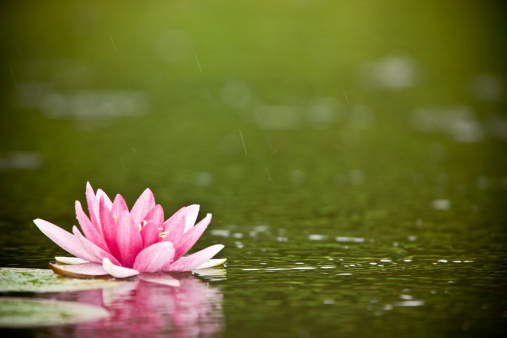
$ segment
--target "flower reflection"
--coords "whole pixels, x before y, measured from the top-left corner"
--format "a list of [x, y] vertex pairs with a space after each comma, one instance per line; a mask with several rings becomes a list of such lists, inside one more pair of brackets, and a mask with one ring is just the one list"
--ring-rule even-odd
[[55, 328], [50, 332], [57, 336], [87, 337], [96, 335], [102, 337], [147, 336], [165, 336], [169, 334], [173, 337], [200, 337], [212, 336], [221, 331], [223, 327], [223, 321], [222, 304], [223, 296], [219, 289], [211, 287], [206, 283], [194, 276], [187, 273], [172, 275], [179, 282], [179, 286], [169, 286], [152, 283], [140, 279], [130, 282], [123, 283], [119, 287], [59, 294], [55, 298], [69, 300], [102, 306], [110, 312], [109, 317], [96, 321], [77, 325], [71, 328]]

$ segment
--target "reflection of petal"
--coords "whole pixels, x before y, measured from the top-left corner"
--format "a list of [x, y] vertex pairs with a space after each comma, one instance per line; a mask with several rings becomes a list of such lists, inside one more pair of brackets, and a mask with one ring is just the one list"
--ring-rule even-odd
[[139, 275], [139, 279], [149, 282], [159, 284], [176, 287], [180, 286], [180, 282], [176, 279], [172, 277], [168, 274], [163, 272], [157, 272], [155, 273], [143, 273]]
[[[117, 287], [111, 288], [106, 288], [102, 289], [102, 293], [96, 297], [101, 297], [102, 304], [109, 308], [113, 308], [115, 303], [118, 302], [118, 299], [128, 299], [130, 294], [134, 292], [138, 286], [139, 282], [138, 280], [123, 282]], [[90, 300], [92, 298], [87, 296]]]
[[[76, 336], [101, 336], [105, 337], [142, 336], [148, 337], [155, 336], [193, 337], [214, 336], [223, 330], [223, 315], [222, 308], [223, 296], [219, 289], [211, 287], [207, 283], [188, 273], [172, 274], [140, 274], [136, 281], [122, 283], [119, 287], [83, 292], [60, 293], [55, 297], [62, 300], [70, 300], [104, 306], [110, 313], [109, 317], [93, 322], [79, 324], [75, 329]], [[146, 278], [158, 278], [167, 280], [171, 279], [180, 283], [180, 287], [176, 287], [145, 282]], [[62, 333], [61, 328], [55, 327], [53, 333]]]
[[[227, 270], [222, 268], [208, 268], [204, 269], [194, 270], [193, 273], [204, 277], [225, 277], [226, 275]], [[219, 278], [222, 279], [224, 278]]]

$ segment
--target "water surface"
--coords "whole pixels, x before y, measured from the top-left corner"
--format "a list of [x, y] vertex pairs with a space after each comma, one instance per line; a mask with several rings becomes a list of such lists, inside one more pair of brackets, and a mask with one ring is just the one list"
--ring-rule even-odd
[[36, 296], [96, 304], [116, 313], [111, 319], [76, 325], [15, 331], [34, 336], [123, 334], [134, 313], [140, 315], [132, 330], [145, 330], [155, 336], [285, 336], [290, 337], [355, 336], [503, 336], [507, 330], [506, 270], [507, 122], [505, 107], [505, 47], [500, 4], [403, 4], [393, 1], [360, 2], [302, 1], [224, 3], [220, 2], [70, 2], [66, 3], [26, 1], [2, 6], [2, 47], [0, 149], [0, 266], [46, 268], [53, 256], [66, 254], [37, 230], [32, 220], [40, 217], [70, 230], [75, 223], [74, 200], [83, 201], [86, 181], [112, 195], [122, 193], [130, 207], [145, 188], [150, 188], [168, 216], [184, 205], [200, 203], [202, 216], [213, 212], [212, 223], [194, 249], [218, 243], [227, 245], [218, 256], [228, 258], [225, 276], [179, 275], [190, 286], [177, 289], [140, 283], [114, 291], [101, 290]]

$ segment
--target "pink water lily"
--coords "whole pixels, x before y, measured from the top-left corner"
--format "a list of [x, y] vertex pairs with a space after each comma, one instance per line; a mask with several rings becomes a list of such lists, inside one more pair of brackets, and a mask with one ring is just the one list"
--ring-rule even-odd
[[90, 217], [86, 215], [79, 201], [75, 203], [76, 215], [84, 236], [75, 225], [72, 234], [51, 223], [41, 219], [33, 220], [38, 228], [55, 243], [75, 257], [55, 257], [59, 262], [73, 265], [51, 265], [54, 271], [62, 274], [82, 276], [111, 275], [117, 278], [125, 278], [143, 273], [191, 271], [223, 264], [226, 259], [210, 259], [225, 246], [218, 243], [188, 256], [183, 257], [198, 240], [211, 221], [211, 214], [207, 214], [199, 223], [195, 224], [199, 209], [199, 205], [192, 205], [182, 208], [165, 221], [162, 207], [157, 204], [150, 189], [146, 189], [136, 202], [130, 212], [122, 196], [118, 194], [112, 202], [103, 190], [98, 189], [96, 195], [88, 182], [86, 192], [87, 203]]

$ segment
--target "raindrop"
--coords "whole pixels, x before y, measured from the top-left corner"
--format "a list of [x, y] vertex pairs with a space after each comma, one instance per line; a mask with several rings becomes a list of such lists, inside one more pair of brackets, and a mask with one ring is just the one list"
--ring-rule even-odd
[[501, 101], [503, 98], [503, 86], [502, 79], [497, 76], [489, 74], [480, 74], [472, 80], [472, 87], [473, 91], [478, 98], [484, 101]]
[[160, 57], [165, 61], [169, 63], [176, 64], [181, 63], [188, 60], [192, 57], [193, 44], [192, 37], [187, 32], [181, 31], [168, 31], [161, 36], [157, 42], [158, 50]]
[[366, 65], [362, 74], [361, 74], [364, 81], [371, 87], [382, 88], [393, 90], [399, 90], [405, 88], [412, 87], [416, 84], [417, 78], [417, 69], [415, 61], [411, 58], [407, 56], [398, 55], [394, 55], [373, 62]]
[[305, 175], [303, 171], [298, 169], [294, 170], [289, 173], [289, 178], [290, 182], [294, 185], [300, 185], [304, 182], [305, 178]]
[[360, 170], [353, 170], [349, 172], [349, 178], [351, 183], [355, 185], [360, 185], [364, 182], [365, 178], [364, 172]]
[[437, 210], [449, 210], [451, 206], [451, 201], [447, 199], [439, 199], [431, 201], [431, 205], [432, 209]]
[[239, 137], [235, 134], [226, 134], [228, 135], [223, 136], [220, 142], [220, 147], [222, 151], [226, 154], [230, 154], [231, 155], [237, 153], [241, 148], [241, 142]]
[[26, 169], [33, 170], [37, 169], [41, 167], [43, 162], [42, 157], [39, 153], [33, 152], [13, 152], [8, 156], [0, 158], [0, 170], [17, 169]]
[[194, 174], [194, 184], [198, 186], [203, 186], [201, 187], [210, 186], [213, 182], [213, 176], [211, 173], [207, 172], [199, 172]]
[[209, 233], [214, 236], [225, 237], [229, 237], [230, 231], [225, 229], [214, 229]]
[[402, 307], [413, 307], [422, 306], [426, 303], [423, 301], [407, 300], [409, 301], [397, 302], [393, 305], [395, 306]]
[[225, 83], [222, 89], [222, 99], [224, 103], [232, 107], [239, 108], [244, 108], [250, 105], [254, 101], [251, 92], [250, 87], [247, 82], [241, 81], [230, 81]]
[[339, 236], [334, 239], [338, 242], [349, 242], [358, 243], [362, 243], [366, 240], [364, 238], [356, 237], [349, 237]]
[[310, 234], [309, 237], [310, 240], [322, 240], [327, 239], [327, 236], [326, 235], [314, 234]]

